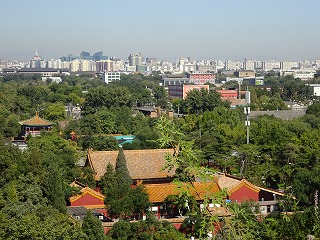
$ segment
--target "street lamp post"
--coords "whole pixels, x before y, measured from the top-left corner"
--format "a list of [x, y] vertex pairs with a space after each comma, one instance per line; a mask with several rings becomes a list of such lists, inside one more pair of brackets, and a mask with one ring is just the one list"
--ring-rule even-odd
[[249, 128], [250, 124], [249, 117], [250, 111], [250, 107], [247, 105], [246, 107], [245, 105], [244, 112], [246, 115], [246, 122], [245, 120], [246, 132], [247, 142], [245, 143], [249, 144]]
[[246, 143], [249, 144], [249, 129], [250, 123], [249, 119], [250, 109], [250, 92], [247, 87], [245, 98], [246, 106], [244, 108], [244, 112], [246, 115], [246, 119], [245, 123], [246, 129], [246, 135], [247, 139]]

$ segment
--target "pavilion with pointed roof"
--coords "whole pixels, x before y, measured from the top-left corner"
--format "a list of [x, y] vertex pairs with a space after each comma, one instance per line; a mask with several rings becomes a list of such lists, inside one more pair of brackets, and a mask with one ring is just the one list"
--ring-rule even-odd
[[30, 119], [24, 120], [19, 122], [20, 126], [21, 124], [21, 129], [20, 136], [23, 137], [27, 137], [27, 135], [31, 134], [31, 136], [39, 136], [41, 132], [42, 131], [51, 132], [52, 130], [52, 126], [54, 123], [48, 121], [40, 117], [39, 116], [37, 111], [36, 114], [36, 115]]

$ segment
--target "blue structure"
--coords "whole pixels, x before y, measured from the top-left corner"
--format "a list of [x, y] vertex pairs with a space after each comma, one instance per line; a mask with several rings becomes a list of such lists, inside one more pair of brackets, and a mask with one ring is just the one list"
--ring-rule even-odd
[[135, 137], [134, 135], [121, 135], [119, 136], [114, 136], [118, 142], [119, 146], [121, 146], [125, 143], [130, 143], [130, 145], [133, 141]]

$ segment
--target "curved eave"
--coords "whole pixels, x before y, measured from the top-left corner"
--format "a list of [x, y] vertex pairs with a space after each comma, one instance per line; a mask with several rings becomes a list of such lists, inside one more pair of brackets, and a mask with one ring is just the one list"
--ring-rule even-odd
[[53, 123], [47, 124], [43, 125], [45, 124], [30, 124], [20, 123], [20, 125], [30, 127], [50, 127], [54, 124]]

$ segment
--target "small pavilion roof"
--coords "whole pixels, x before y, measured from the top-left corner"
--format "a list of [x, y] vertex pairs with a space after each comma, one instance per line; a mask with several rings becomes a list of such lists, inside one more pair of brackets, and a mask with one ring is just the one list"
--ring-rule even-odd
[[29, 119], [25, 120], [19, 122], [20, 125], [27, 126], [52, 126], [54, 123], [48, 121], [40, 117], [39, 118], [38, 112], [35, 113], [37, 114], [33, 117]]

